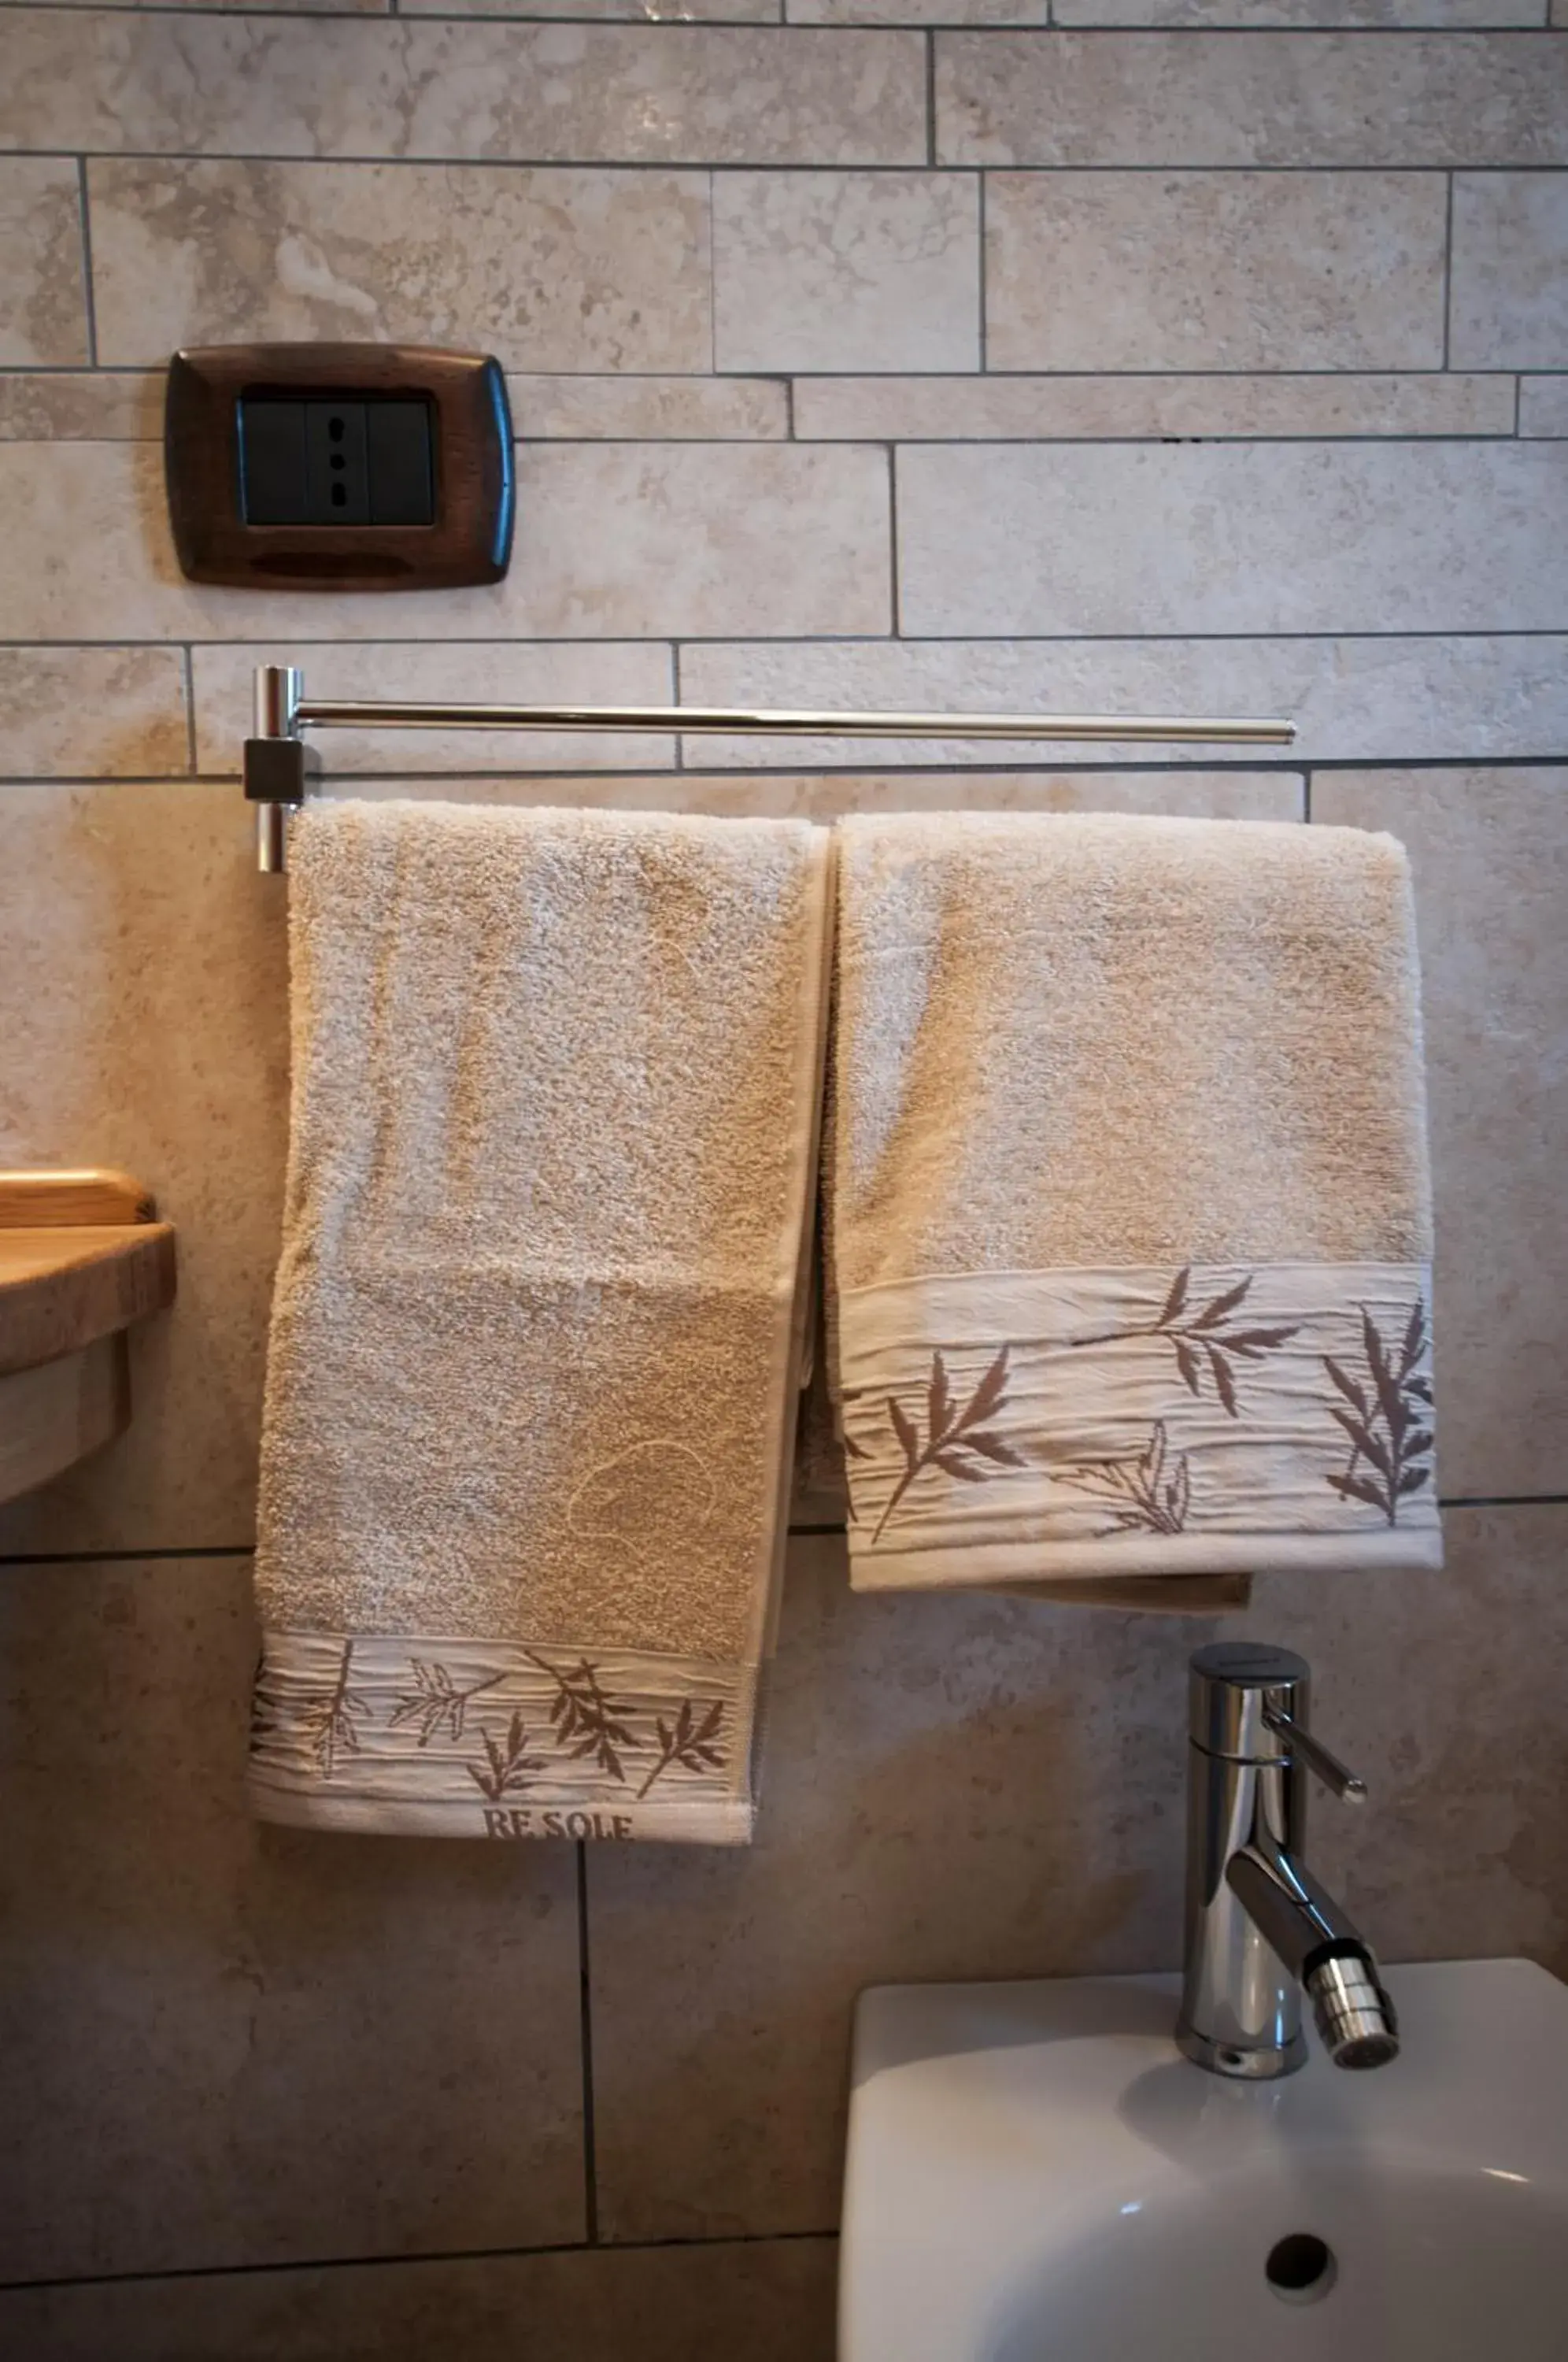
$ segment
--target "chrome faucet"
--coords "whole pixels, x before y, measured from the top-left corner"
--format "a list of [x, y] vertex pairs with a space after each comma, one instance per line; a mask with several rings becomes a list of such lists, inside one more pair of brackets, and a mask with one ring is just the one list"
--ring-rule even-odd
[[1262, 2081], [1299, 2070], [1308, 2056], [1299, 1998], [1306, 1990], [1326, 2052], [1336, 2066], [1360, 2070], [1383, 2065], [1398, 2054], [1397, 2021], [1369, 1945], [1302, 1861], [1309, 1770], [1343, 1801], [1361, 1802], [1365, 1785], [1309, 1733], [1309, 1669], [1304, 1659], [1284, 1649], [1238, 1641], [1202, 1648], [1190, 1658], [1186, 1970], [1176, 2040], [1185, 2056], [1215, 2074]]

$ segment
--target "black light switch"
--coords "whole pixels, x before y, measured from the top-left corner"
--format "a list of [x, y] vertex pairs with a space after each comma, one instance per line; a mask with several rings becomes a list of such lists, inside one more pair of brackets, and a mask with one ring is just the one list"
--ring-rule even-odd
[[369, 403], [365, 408], [370, 522], [384, 525], [430, 525], [434, 520], [434, 486], [432, 414], [427, 401], [390, 399]]
[[243, 504], [245, 522], [258, 525], [299, 523], [306, 508], [305, 410], [302, 401], [240, 401], [239, 416]]

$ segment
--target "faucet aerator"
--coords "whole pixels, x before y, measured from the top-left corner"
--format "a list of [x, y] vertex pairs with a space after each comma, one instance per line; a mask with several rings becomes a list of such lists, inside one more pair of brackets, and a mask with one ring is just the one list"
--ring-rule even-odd
[[1353, 2071], [1384, 2066], [1398, 2055], [1400, 2046], [1395, 2007], [1366, 1959], [1353, 1957], [1330, 1959], [1309, 1972], [1305, 1981], [1320, 2037], [1332, 2064]]

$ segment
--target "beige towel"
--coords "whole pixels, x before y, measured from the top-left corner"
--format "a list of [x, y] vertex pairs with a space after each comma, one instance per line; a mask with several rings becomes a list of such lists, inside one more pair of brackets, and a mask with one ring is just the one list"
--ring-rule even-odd
[[291, 1161], [268, 1372], [257, 1584], [265, 1650], [257, 1692], [250, 1794], [263, 1816], [341, 1829], [466, 1836], [745, 1840], [752, 1826], [751, 1754], [760, 1669], [769, 1650], [801, 1354], [801, 1268], [814, 1160], [830, 909], [828, 833], [801, 822], [342, 801], [308, 808], [293, 827], [291, 904], [294, 1067]]
[[1430, 1381], [1430, 1210], [1415, 944], [1407, 862], [1393, 839], [1342, 829], [1110, 816], [855, 817], [841, 825], [839, 973], [827, 1201], [836, 1387], [850, 1462], [852, 1580], [863, 1588], [1183, 1577], [1190, 1605], [1194, 1580], [1271, 1570], [1441, 1564]]

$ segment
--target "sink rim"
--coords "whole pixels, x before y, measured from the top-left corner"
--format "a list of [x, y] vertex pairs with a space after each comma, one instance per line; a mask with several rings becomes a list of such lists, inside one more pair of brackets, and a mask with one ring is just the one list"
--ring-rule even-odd
[[839, 2290], [841, 2362], [882, 2362], [878, 2311], [891, 2311], [895, 2276], [908, 2288], [916, 2240], [944, 2280], [942, 2316], [979, 2329], [1000, 2282], [1073, 2267], [1130, 2198], [1169, 2225], [1168, 2200], [1200, 2222], [1209, 2191], [1244, 2171], [1264, 2190], [1307, 2189], [1355, 2159], [1364, 2188], [1382, 2179], [1404, 2201], [1416, 2182], [1444, 2183], [1450, 2198], [1472, 2176], [1523, 2175], [1540, 2202], [1568, 2213], [1568, 1988], [1532, 1961], [1510, 1959], [1409, 1963], [1386, 1972], [1409, 2034], [1402, 2058], [1371, 2074], [1343, 2074], [1316, 2052], [1297, 2076], [1261, 2084], [1211, 2077], [1181, 2058], [1172, 2039], [1180, 1980], [1169, 1975], [872, 1986], [856, 2005]]

